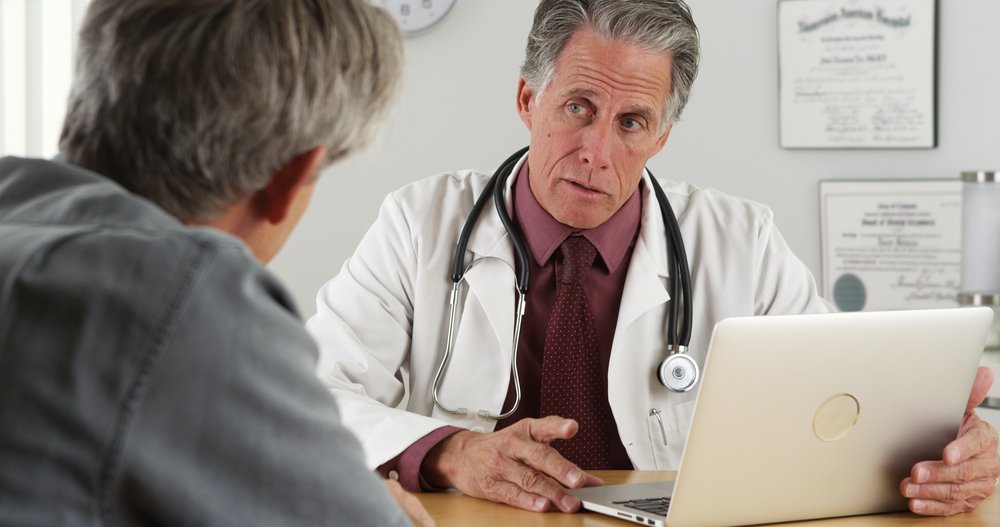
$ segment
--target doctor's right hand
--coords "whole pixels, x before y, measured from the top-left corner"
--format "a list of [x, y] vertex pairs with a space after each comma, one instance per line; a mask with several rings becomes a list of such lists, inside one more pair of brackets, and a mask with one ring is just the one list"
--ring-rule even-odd
[[577, 433], [578, 425], [574, 420], [553, 416], [540, 419], [524, 419], [499, 431], [485, 434], [466, 431], [457, 432], [432, 448], [424, 459], [420, 472], [431, 485], [456, 489], [467, 495], [504, 503], [524, 509], [541, 512], [555, 508], [564, 512], [575, 512], [582, 505], [578, 499], [566, 492], [565, 487], [574, 488], [603, 485], [600, 479], [587, 473], [560, 455], [549, 443], [556, 439], [569, 439]]

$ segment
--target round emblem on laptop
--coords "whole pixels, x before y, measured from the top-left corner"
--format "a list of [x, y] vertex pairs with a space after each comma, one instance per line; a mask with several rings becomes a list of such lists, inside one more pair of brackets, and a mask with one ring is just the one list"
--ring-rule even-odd
[[813, 432], [821, 440], [830, 442], [838, 440], [846, 436], [857, 423], [860, 413], [860, 402], [853, 396], [846, 393], [838, 393], [825, 400], [817, 410], [813, 422]]

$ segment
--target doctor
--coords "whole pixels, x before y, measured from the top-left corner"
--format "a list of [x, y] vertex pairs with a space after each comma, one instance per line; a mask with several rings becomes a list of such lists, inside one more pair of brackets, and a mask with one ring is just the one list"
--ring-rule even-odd
[[[527, 247], [530, 281], [522, 327], [516, 327], [515, 270], [520, 271], [509, 234], [490, 199], [470, 234], [459, 268], [469, 266], [458, 294], [452, 356], [435, 384], [449, 334], [452, 257], [457, 238], [489, 176], [471, 172], [445, 173], [405, 187], [387, 197], [376, 221], [342, 271], [319, 291], [317, 314], [307, 325], [323, 349], [319, 372], [337, 396], [345, 420], [363, 441], [369, 465], [413, 490], [453, 487], [467, 494], [534, 510], [576, 511], [580, 503], [563, 488], [600, 484], [586, 469], [612, 468], [673, 469], [678, 466], [697, 391], [669, 391], [657, 379], [671, 307], [680, 293], [670, 287], [673, 262], [664, 218], [645, 163], [662, 149], [685, 104], [698, 67], [699, 34], [682, 0], [542, 0], [536, 13], [517, 90], [517, 111], [531, 134], [530, 151], [515, 162], [501, 201]], [[728, 316], [823, 312], [832, 309], [818, 294], [811, 274], [784, 242], [767, 207], [687, 184], [660, 180], [686, 246], [692, 289], [692, 329], [687, 355], [701, 366], [714, 323]], [[921, 484], [905, 481], [903, 490], [917, 513], [948, 514], [971, 508], [991, 493], [1000, 467], [996, 454], [996, 432], [970, 414], [962, 437], [944, 455], [945, 462], [927, 462]], [[515, 348], [517, 334], [518, 382], [510, 372]], [[410, 394], [403, 407], [405, 378]]]

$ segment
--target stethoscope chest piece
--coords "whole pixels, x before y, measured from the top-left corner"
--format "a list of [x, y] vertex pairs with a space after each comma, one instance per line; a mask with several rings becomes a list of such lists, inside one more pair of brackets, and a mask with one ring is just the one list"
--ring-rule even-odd
[[698, 366], [695, 360], [685, 352], [681, 351], [673, 353], [661, 362], [657, 372], [659, 381], [672, 392], [681, 393], [687, 392], [694, 388], [699, 379], [700, 373]]

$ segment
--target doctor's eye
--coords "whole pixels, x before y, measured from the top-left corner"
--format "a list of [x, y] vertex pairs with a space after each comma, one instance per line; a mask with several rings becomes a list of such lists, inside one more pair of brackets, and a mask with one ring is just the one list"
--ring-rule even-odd
[[621, 126], [627, 130], [641, 130], [643, 127], [643, 123], [637, 119], [629, 118], [625, 118], [621, 120]]
[[586, 117], [590, 114], [589, 110], [584, 104], [576, 102], [571, 102], [566, 105], [567, 111], [573, 115]]

